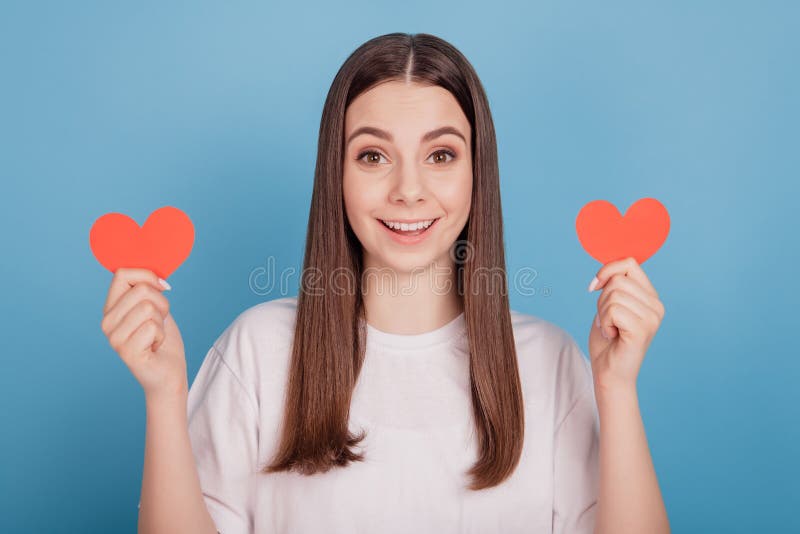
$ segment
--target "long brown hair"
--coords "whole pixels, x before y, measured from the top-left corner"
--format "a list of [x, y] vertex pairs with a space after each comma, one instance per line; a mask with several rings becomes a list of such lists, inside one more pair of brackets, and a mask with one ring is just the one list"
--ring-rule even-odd
[[[457, 267], [457, 289], [463, 301], [470, 356], [470, 376], [473, 416], [478, 442], [478, 458], [467, 474], [471, 476], [470, 490], [478, 490], [498, 485], [512, 474], [520, 459], [524, 434], [524, 408], [508, 301], [496, 139], [486, 94], [471, 64], [452, 44], [430, 34], [389, 33], [369, 40], [349, 55], [332, 82], [321, 117], [318, 151], [288, 381], [284, 416], [279, 445], [271, 464], [262, 469], [263, 473], [294, 471], [308, 475], [364, 460], [364, 455], [351, 449], [366, 437], [364, 431], [354, 436], [348, 428], [351, 399], [364, 359], [366, 337], [365, 316], [361, 292], [362, 262], [361, 246], [346, 218], [343, 197], [344, 128], [346, 108], [357, 96], [381, 82], [397, 80], [440, 86], [453, 94], [470, 123], [473, 152], [473, 186], [469, 219], [451, 251]], [[488, 292], [477, 283], [487, 271], [495, 284]], [[342, 277], [353, 287], [341, 288]]]

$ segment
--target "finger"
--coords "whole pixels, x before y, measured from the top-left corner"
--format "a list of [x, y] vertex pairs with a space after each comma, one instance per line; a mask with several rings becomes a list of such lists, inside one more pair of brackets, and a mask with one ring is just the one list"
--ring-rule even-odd
[[659, 300], [650, 293], [645, 290], [638, 282], [626, 276], [620, 274], [616, 274], [606, 283], [598, 300], [598, 308], [613, 295], [616, 291], [622, 291], [631, 295], [643, 306], [656, 316], [660, 316], [660, 311], [663, 307]]
[[163, 327], [153, 320], [148, 320], [143, 323], [134, 331], [126, 344], [126, 349], [129, 355], [137, 355], [146, 351], [150, 351], [153, 345], [159, 337], [159, 330], [162, 331], [161, 336], [163, 336]]
[[158, 324], [157, 327], [156, 334], [154, 342], [149, 349], [153, 352], [156, 352], [166, 338], [165, 329], [162, 321], [162, 324], [159, 328]]
[[158, 309], [162, 316], [168, 315], [170, 305], [168, 299], [160, 292], [154, 289], [147, 283], [137, 283], [133, 288], [126, 292], [120, 297], [115, 305], [106, 313], [101, 322], [101, 328], [105, 334], [113, 331], [120, 322], [130, 311], [134, 306], [143, 301], [151, 301]]
[[622, 290], [616, 290], [610, 297], [598, 305], [598, 314], [601, 318], [605, 316], [611, 306], [618, 305], [623, 307], [629, 310], [637, 316], [641, 321], [658, 322], [658, 317], [655, 311], [648, 307], [636, 297]]
[[128, 343], [131, 336], [144, 322], [151, 321], [155, 322], [163, 327], [164, 318], [152, 302], [145, 300], [136, 304], [125, 316], [120, 323], [109, 335], [109, 343], [117, 352], [121, 352]]
[[165, 316], [163, 320], [154, 344], [152, 345], [151, 350], [155, 353], [163, 343], [166, 338], [167, 322], [168, 316]]
[[655, 289], [637, 261], [634, 258], [630, 257], [625, 259], [611, 262], [601, 267], [590, 284], [589, 291], [602, 288], [612, 275], [619, 274], [623, 274], [637, 281], [648, 292], [657, 297], [658, 295]]
[[169, 288], [169, 283], [165, 286], [159, 282], [160, 279], [152, 270], [139, 268], [118, 268], [115, 272], [112, 280], [104, 307], [104, 314], [112, 307], [122, 295], [138, 283], [146, 283], [150, 285], [159, 292]]
[[601, 330], [608, 339], [614, 338], [619, 333], [621, 337], [624, 334], [629, 335], [639, 331], [642, 320], [636, 313], [626, 306], [616, 303], [611, 303], [600, 315]]

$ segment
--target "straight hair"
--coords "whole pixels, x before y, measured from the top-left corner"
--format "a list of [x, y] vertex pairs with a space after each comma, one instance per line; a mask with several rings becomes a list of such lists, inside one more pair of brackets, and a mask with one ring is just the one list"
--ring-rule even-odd
[[[498, 485], [513, 473], [520, 460], [524, 435], [524, 407], [508, 299], [496, 139], [488, 100], [478, 76], [466, 58], [453, 45], [431, 34], [390, 33], [371, 39], [356, 49], [345, 61], [332, 82], [322, 111], [314, 180], [283, 417], [277, 452], [261, 473], [289, 471], [310, 475], [365, 459], [352, 448], [365, 438], [365, 430], [355, 436], [348, 429], [351, 399], [365, 357], [366, 325], [361, 288], [363, 261], [361, 246], [347, 219], [343, 199], [344, 128], [346, 108], [359, 95], [382, 82], [394, 80], [439, 86], [452, 93], [471, 125], [473, 180], [470, 216], [450, 252], [456, 264], [456, 289], [462, 299], [469, 352], [470, 388], [478, 450], [477, 460], [467, 473], [471, 480], [467, 489], [478, 490]], [[493, 274], [488, 289], [479, 283], [486, 271]], [[341, 276], [350, 287], [340, 288]]]

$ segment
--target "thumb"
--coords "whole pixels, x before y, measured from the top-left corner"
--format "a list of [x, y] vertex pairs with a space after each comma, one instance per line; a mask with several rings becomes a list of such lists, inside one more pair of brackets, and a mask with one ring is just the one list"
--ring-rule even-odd
[[598, 355], [608, 347], [614, 340], [604, 337], [602, 329], [600, 325], [598, 314], [595, 314], [591, 326], [589, 338], [589, 345], [590, 355]]

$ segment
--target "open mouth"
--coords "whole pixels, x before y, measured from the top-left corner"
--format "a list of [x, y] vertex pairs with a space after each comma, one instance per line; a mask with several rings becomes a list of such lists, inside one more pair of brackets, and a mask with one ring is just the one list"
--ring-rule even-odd
[[435, 218], [428, 221], [424, 221], [414, 224], [400, 224], [378, 219], [387, 229], [396, 234], [409, 237], [419, 236], [426, 233], [438, 222], [439, 218]]

